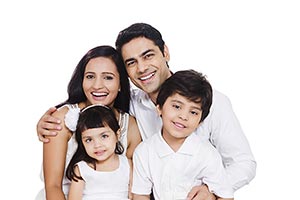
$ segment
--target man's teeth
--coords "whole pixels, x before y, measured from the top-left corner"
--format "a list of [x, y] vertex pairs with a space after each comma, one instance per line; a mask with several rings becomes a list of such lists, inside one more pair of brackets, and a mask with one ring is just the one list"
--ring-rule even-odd
[[149, 79], [150, 78], [155, 74], [153, 73], [152, 73], [147, 76], [142, 77], [139, 79], [143, 81]]

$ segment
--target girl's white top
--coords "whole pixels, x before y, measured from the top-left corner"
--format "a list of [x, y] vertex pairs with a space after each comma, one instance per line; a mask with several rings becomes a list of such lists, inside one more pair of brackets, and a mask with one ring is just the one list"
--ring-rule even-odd
[[[79, 115], [80, 111], [80, 109], [77, 104], [67, 104], [62, 107], [67, 106], [69, 109], [67, 113], [66, 113], [64, 121], [67, 128], [73, 132], [72, 136], [68, 142], [68, 147], [67, 151], [65, 167], [65, 172], [69, 163], [77, 148], [77, 143], [75, 139], [75, 132]], [[127, 143], [128, 121], [129, 123], [129, 114], [127, 113], [120, 112], [119, 120], [119, 124], [121, 129], [121, 134], [120, 141], [123, 145], [124, 149], [123, 155], [126, 155]], [[69, 192], [69, 188], [71, 181], [64, 175], [62, 184], [63, 186], [62, 188], [65, 195], [67, 196], [68, 192]], [[36, 200], [42, 200], [46, 199], [44, 187], [38, 194], [36, 197]], [[42, 181], [44, 181], [43, 168], [42, 166], [41, 170], [40, 177]]]

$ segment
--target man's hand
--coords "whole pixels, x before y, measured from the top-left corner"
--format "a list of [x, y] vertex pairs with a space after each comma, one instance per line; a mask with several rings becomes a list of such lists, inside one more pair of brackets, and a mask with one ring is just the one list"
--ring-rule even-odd
[[50, 141], [49, 138], [44, 137], [47, 136], [56, 136], [57, 132], [55, 132], [61, 130], [61, 126], [60, 125], [61, 121], [58, 119], [52, 116], [51, 115], [57, 110], [55, 107], [51, 107], [40, 119], [38, 122], [36, 129], [37, 129], [37, 134], [40, 141], [46, 143]]
[[189, 191], [187, 199], [190, 200], [216, 200], [216, 196], [212, 193], [210, 193], [210, 191], [208, 189], [207, 185], [203, 185], [199, 186], [194, 186], [190, 192]]

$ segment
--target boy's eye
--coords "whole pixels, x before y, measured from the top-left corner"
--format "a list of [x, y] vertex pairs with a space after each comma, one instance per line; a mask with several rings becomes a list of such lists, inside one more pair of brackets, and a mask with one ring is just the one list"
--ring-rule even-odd
[[178, 110], [179, 108], [180, 110], [180, 106], [175, 104], [171, 107], [173, 107]]
[[191, 111], [191, 114], [194, 115], [198, 115], [198, 112], [194, 111]]

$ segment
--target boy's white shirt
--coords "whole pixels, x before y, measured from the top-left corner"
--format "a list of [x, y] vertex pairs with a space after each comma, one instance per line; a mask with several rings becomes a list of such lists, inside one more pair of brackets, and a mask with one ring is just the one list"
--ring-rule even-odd
[[218, 196], [225, 198], [233, 198], [233, 190], [227, 178], [226, 173], [222, 164], [222, 160], [216, 149], [206, 140], [204, 140], [194, 133], [189, 136], [182, 145], [177, 152], [174, 152], [162, 137], [159, 132], [143, 142], [136, 148], [133, 159], [134, 164], [133, 183], [132, 192], [136, 194], [145, 195], [150, 194], [153, 187], [153, 192], [155, 199], [186, 199], [188, 193], [192, 188], [194, 186], [204, 184], [208, 186], [210, 191]]
[[[230, 100], [223, 94], [213, 89], [213, 102], [209, 114], [196, 131], [196, 134], [210, 142], [218, 151], [221, 155], [226, 171], [233, 189], [236, 190], [250, 182], [254, 178], [256, 170], [256, 163], [247, 140], [240, 125], [238, 120], [233, 111]], [[148, 95], [148, 94], [137, 88], [131, 88], [130, 114], [135, 116], [143, 141], [144, 140], [161, 131], [162, 121], [156, 110], [155, 106]]]

